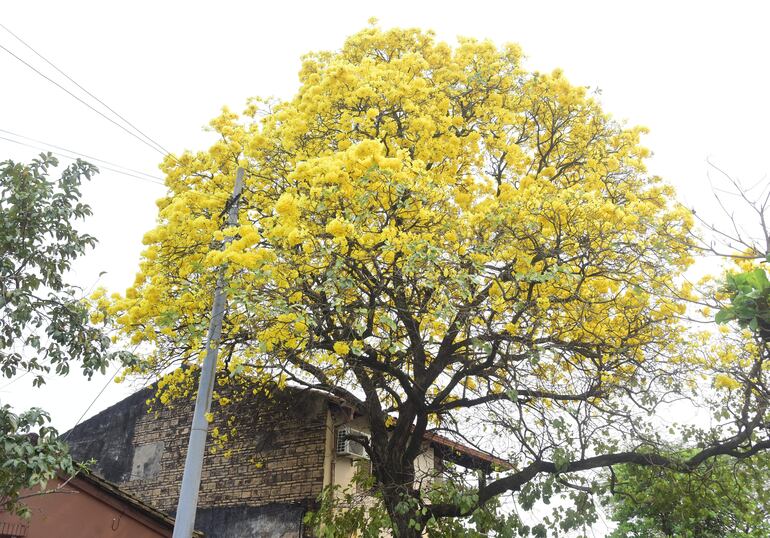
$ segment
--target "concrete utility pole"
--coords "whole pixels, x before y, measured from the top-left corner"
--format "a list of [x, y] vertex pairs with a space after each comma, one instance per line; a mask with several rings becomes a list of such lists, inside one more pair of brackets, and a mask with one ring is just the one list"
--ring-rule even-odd
[[[208, 425], [205, 415], [210, 411], [221, 330], [226, 303], [225, 265], [219, 269], [216, 283], [209, 329], [206, 342], [207, 347], [204, 362], [200, 373], [199, 386], [194, 412], [180, 493], [175, 520], [173, 538], [191, 538], [194, 528]], [[244, 168], [238, 167], [232, 198], [229, 203], [228, 216], [228, 226], [238, 226], [239, 199], [243, 188]], [[233, 239], [226, 236], [223, 248]]]

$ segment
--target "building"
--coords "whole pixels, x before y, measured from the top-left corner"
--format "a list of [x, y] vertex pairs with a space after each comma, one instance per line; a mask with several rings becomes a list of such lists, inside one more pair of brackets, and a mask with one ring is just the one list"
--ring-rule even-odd
[[[331, 485], [347, 486], [356, 470], [362, 448], [339, 434], [346, 428], [367, 433], [366, 422], [331, 395], [317, 391], [288, 389], [271, 398], [252, 396], [228, 404], [227, 413], [217, 413], [210, 427], [229, 436], [224, 446], [219, 446], [209, 437], [203, 468], [195, 528], [204, 532], [207, 538], [228, 537], [298, 537], [306, 534], [303, 524], [304, 513], [314, 508], [324, 487]], [[177, 505], [193, 409], [192, 401], [151, 410], [152, 389], [143, 389], [74, 428], [66, 437], [74, 457], [80, 460], [95, 460], [93, 471], [161, 511], [173, 516]], [[488, 469], [499, 461], [487, 454], [463, 446], [438, 436], [426, 436], [424, 449], [415, 464], [421, 482], [438, 477], [445, 461], [452, 461], [467, 467]]]
[[[56, 537], [79, 538], [99, 538], [107, 536], [118, 538], [159, 538], [172, 536], [174, 520], [166, 514], [153, 508], [109, 482], [94, 475], [81, 473], [73, 478], [59, 477], [49, 483], [47, 489], [54, 492], [29, 497], [24, 501], [31, 513], [30, 519], [22, 519], [0, 511], [0, 538], [51, 538]], [[196, 532], [195, 537], [202, 537], [201, 533]]]

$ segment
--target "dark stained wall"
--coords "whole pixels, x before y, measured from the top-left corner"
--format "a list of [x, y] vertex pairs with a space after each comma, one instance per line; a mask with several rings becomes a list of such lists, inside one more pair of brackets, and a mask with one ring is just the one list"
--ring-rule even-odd
[[120, 485], [130, 479], [134, 448], [133, 439], [135, 425], [141, 417], [147, 415], [146, 400], [153, 394], [150, 388], [139, 391], [77, 426], [62, 436], [68, 444], [74, 458], [80, 461], [97, 460], [94, 469], [101, 477]]
[[[300, 535], [302, 516], [307, 508], [313, 506], [323, 487], [324, 446], [326, 433], [327, 400], [321, 395], [293, 390], [271, 400], [250, 397], [228, 405], [225, 412], [216, 413], [211, 427], [227, 433], [234, 426], [237, 434], [222, 447], [230, 454], [225, 458], [220, 447], [214, 454], [210, 450], [214, 445], [209, 437], [202, 475], [196, 529], [204, 531], [207, 537], [273, 537], [288, 538]], [[193, 406], [188, 402], [150, 411], [146, 402], [152, 395], [152, 390], [144, 389], [74, 428], [66, 438], [76, 458], [82, 460], [95, 459], [94, 471], [154, 507], [173, 515], [176, 508], [186, 452]]]

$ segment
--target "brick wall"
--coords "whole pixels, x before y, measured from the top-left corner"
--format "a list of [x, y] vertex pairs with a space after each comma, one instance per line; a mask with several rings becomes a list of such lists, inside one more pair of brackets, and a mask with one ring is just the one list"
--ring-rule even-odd
[[[212, 455], [209, 450], [214, 445], [209, 435], [195, 527], [211, 538], [249, 537], [270, 538], [296, 538], [307, 533], [301, 522], [306, 509], [314, 504], [323, 487], [328, 402], [322, 395], [287, 389], [272, 401], [253, 395], [225, 407], [226, 411], [215, 412], [215, 420], [210, 426], [224, 432], [235, 426], [237, 437], [228, 441], [224, 448], [231, 451], [230, 457], [224, 457], [221, 450]], [[176, 510], [193, 410], [193, 402], [178, 402], [174, 406], [148, 412], [147, 400], [153, 396], [149, 387], [134, 394], [79, 425], [65, 435], [74, 458], [83, 461], [94, 459], [93, 471], [154, 507], [172, 515]], [[227, 427], [227, 419], [234, 416], [234, 423]], [[232, 394], [223, 394], [235, 400]]]
[[[206, 508], [296, 503], [307, 506], [317, 498], [323, 487], [324, 448], [327, 405], [326, 399], [317, 395], [288, 390], [279, 398], [271, 402], [253, 397], [229, 405], [222, 411], [216, 413], [211, 427], [217, 427], [224, 432], [235, 426], [238, 434], [226, 442], [224, 448], [232, 453], [226, 458], [220, 449], [213, 455], [209, 449], [215, 444], [209, 435], [202, 474], [199, 507]], [[123, 488], [161, 510], [172, 512], [176, 508], [192, 416], [192, 405], [176, 405], [140, 415], [134, 426], [132, 471], [130, 480], [122, 484]], [[231, 426], [225, 425], [229, 415], [235, 419]]]

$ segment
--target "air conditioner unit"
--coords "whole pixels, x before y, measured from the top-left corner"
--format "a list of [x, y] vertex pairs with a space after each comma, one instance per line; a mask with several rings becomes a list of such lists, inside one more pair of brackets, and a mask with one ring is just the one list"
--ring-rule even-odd
[[337, 434], [337, 454], [347, 456], [353, 459], [370, 459], [362, 444], [353, 439], [347, 437], [351, 435], [362, 437], [369, 439], [370, 436], [364, 432], [345, 427], [343, 428], [339, 428]]

